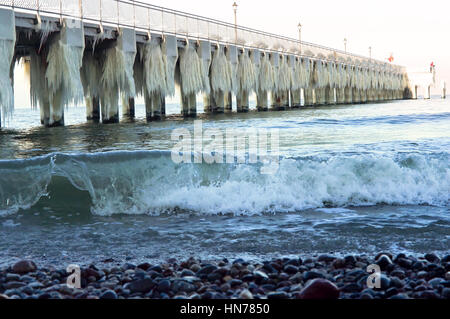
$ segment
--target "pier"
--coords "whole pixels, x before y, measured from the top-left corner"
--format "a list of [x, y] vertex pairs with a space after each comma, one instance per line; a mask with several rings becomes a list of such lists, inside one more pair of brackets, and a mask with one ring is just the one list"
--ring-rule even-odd
[[86, 105], [86, 120], [105, 123], [118, 123], [120, 108], [125, 117], [134, 118], [136, 97], [144, 97], [147, 121], [164, 119], [166, 98], [180, 94], [180, 114], [187, 117], [195, 117], [197, 113], [197, 99], [202, 96], [205, 113], [221, 113], [230, 111], [235, 97], [238, 112], [248, 112], [250, 95], [255, 94], [258, 111], [283, 110], [305, 106], [363, 103], [411, 98], [413, 94], [405, 67], [367, 57], [199, 16], [135, 1], [115, 0], [33, 0], [24, 1], [0, 0], [0, 102], [2, 119], [12, 116], [14, 107], [13, 72], [16, 63], [22, 63], [30, 83], [31, 106], [40, 110], [42, 125], [51, 127], [64, 125], [64, 108], [73, 105]]

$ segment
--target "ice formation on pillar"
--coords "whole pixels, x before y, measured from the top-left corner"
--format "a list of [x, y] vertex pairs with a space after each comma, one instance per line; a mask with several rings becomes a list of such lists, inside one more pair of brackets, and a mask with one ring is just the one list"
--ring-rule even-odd
[[14, 107], [14, 98], [13, 85], [11, 76], [11, 66], [13, 63], [15, 43], [15, 31], [9, 36], [14, 39], [0, 39], [0, 99], [1, 113], [5, 118], [9, 118], [12, 114]]
[[[126, 52], [117, 45], [113, 46], [115, 47], [109, 48], [105, 51], [105, 59], [103, 63], [102, 78], [101, 77], [102, 91], [101, 101], [102, 109], [102, 118], [108, 120], [112, 119], [118, 115], [118, 109], [119, 95], [120, 93], [125, 100], [136, 96], [136, 89], [133, 74], [136, 52]], [[123, 37], [122, 32], [118, 37]]]
[[81, 71], [81, 79], [83, 87], [89, 115], [92, 111], [93, 104], [93, 99], [99, 97], [100, 91], [102, 68], [99, 60], [95, 57], [94, 52], [89, 52], [85, 51], [83, 58], [82, 66]]
[[276, 89], [279, 94], [286, 91], [290, 90], [291, 83], [292, 79], [292, 70], [289, 66], [287, 62], [287, 58], [286, 56], [282, 56], [277, 72]]
[[[229, 64], [231, 75], [231, 87], [230, 91], [234, 93], [235, 95], [237, 94], [238, 86], [238, 79], [237, 75], [238, 65], [237, 51], [235, 47], [230, 47], [228, 47], [228, 49], [226, 53], [227, 60]], [[233, 48], [233, 54], [236, 53], [236, 61], [234, 62], [231, 60], [233, 59], [232, 54], [232, 48]]]
[[310, 59], [304, 59], [302, 63], [302, 88], [306, 89], [307, 88], [310, 86], [312, 70], [311, 66], [311, 62]]
[[255, 91], [257, 82], [257, 73], [255, 67], [250, 58], [248, 52], [244, 50], [244, 51], [239, 58], [239, 62], [237, 71], [238, 85], [238, 92], [245, 92], [249, 93]]
[[190, 45], [188, 40], [185, 48], [182, 51], [180, 55], [180, 68], [181, 84], [182, 94], [187, 95], [196, 94], [202, 91], [203, 87], [202, 68], [201, 63], [202, 63], [195, 49]]
[[[137, 52], [135, 61], [133, 69], [134, 69], [133, 74], [135, 85], [136, 92], [136, 96], [144, 96], [144, 85], [145, 87], [144, 80], [144, 51], [145, 49], [144, 44], [138, 43], [136, 49], [137, 47]], [[165, 75], [165, 69], [163, 75], [164, 77]]]
[[294, 61], [294, 65], [292, 70], [291, 85], [291, 89], [294, 91], [299, 91], [302, 87], [303, 83], [302, 80], [303, 82], [302, 76], [303, 78], [302, 71], [302, 66], [301, 59], [297, 59]]
[[221, 92], [223, 93], [232, 91], [232, 67], [227, 58], [223, 50], [223, 46], [218, 46], [214, 54], [211, 65], [210, 78], [211, 84], [211, 88], [213, 92]]
[[165, 74], [165, 65], [162, 52], [161, 47], [159, 43], [155, 41], [150, 41], [152, 42], [144, 44], [143, 57], [143, 83], [144, 89], [149, 95], [158, 94], [162, 96], [166, 96], [167, 84]]
[[199, 56], [200, 54], [201, 61], [201, 65], [200, 63], [201, 69], [202, 81], [203, 85], [203, 89], [202, 90], [204, 94], [210, 94], [211, 90], [211, 88], [209, 76], [211, 64], [211, 49], [209, 45], [208, 48], [208, 52], [205, 57], [204, 55], [203, 57], [201, 53], [202, 49], [199, 45], [198, 52]]
[[274, 88], [275, 84], [275, 73], [272, 65], [269, 60], [268, 53], [266, 53], [262, 56], [261, 61], [258, 83], [258, 90], [261, 92], [266, 92], [270, 91]]
[[166, 85], [166, 96], [175, 96], [175, 71], [178, 59], [178, 48], [176, 44], [172, 47], [169, 47], [167, 42], [165, 39], [162, 44], [163, 59], [165, 67]]
[[75, 46], [67, 43], [62, 39], [66, 38], [64, 32], [70, 32], [65, 26], [61, 31], [61, 36], [57, 38], [54, 42], [50, 44], [47, 59], [46, 81], [47, 81], [50, 104], [50, 126], [53, 119], [61, 119], [63, 114], [64, 107], [82, 102], [84, 97], [80, 71], [82, 66], [84, 49], [84, 34], [81, 46]]

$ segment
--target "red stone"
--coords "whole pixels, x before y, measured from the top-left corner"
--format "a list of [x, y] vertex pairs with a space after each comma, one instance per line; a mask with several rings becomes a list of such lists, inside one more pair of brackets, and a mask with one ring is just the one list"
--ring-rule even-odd
[[37, 269], [36, 264], [32, 261], [27, 260], [23, 260], [18, 262], [12, 267], [13, 272], [17, 274], [27, 274], [27, 273], [35, 271]]
[[325, 279], [315, 279], [310, 281], [309, 281], [305, 287], [301, 292], [298, 297], [300, 299], [339, 299], [340, 292], [336, 285], [329, 281]]

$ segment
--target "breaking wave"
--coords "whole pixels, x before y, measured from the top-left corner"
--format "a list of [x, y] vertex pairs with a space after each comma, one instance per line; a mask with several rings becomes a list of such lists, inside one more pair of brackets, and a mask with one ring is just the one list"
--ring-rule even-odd
[[120, 151], [114, 152], [87, 154], [55, 154], [29, 159], [0, 161], [0, 216], [15, 213], [22, 209], [29, 209], [43, 198], [47, 198], [51, 201], [64, 201], [69, 205], [78, 200], [77, 196], [60, 198], [49, 195], [49, 189], [57, 187], [61, 180], [68, 182], [75, 188], [89, 194], [90, 211], [94, 214], [107, 216], [115, 214], [145, 214], [152, 215], [169, 214], [183, 211], [202, 214], [223, 214], [250, 215], [266, 213], [292, 212], [315, 208], [333, 207], [368, 206], [380, 204], [401, 205], [424, 205], [447, 206], [450, 201], [450, 155], [446, 152], [429, 154], [399, 153], [392, 157], [377, 155], [325, 155], [312, 157], [282, 158], [278, 172], [273, 175], [260, 175], [260, 164], [174, 164], [169, 151]]

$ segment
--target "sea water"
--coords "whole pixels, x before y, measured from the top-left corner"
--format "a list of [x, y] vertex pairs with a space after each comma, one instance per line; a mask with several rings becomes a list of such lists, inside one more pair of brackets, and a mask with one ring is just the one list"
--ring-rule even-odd
[[0, 132], [0, 265], [7, 265], [20, 258], [30, 258], [43, 265], [87, 264], [113, 258], [117, 262], [163, 261], [169, 258], [186, 258], [193, 256], [208, 260], [243, 257], [258, 260], [274, 257], [313, 255], [324, 253], [344, 254], [355, 253], [371, 254], [383, 250], [413, 254], [428, 252], [445, 254], [450, 252], [450, 100], [430, 99], [368, 104], [314, 107], [278, 112], [259, 113], [255, 111], [245, 114], [200, 115], [204, 129], [213, 128], [221, 130], [243, 128], [278, 129], [281, 160], [278, 172], [271, 175], [261, 174], [259, 164], [175, 164], [170, 157], [175, 142], [170, 139], [173, 130], [181, 127], [193, 131], [194, 120], [179, 118], [180, 107], [177, 103], [167, 105], [168, 117], [165, 121], [146, 123], [144, 106], [137, 105], [137, 120], [108, 125], [85, 123], [85, 107], [68, 108], [65, 113], [66, 126], [52, 129], [40, 127], [39, 110], [17, 109], [14, 116]]

